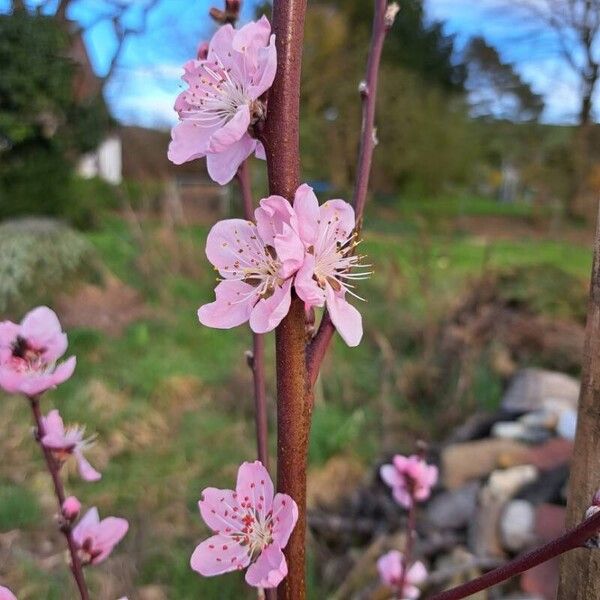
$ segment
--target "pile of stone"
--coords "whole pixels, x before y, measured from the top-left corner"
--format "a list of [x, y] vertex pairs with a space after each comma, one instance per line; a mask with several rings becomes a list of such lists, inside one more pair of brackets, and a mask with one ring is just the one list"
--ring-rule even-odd
[[[440, 466], [440, 482], [430, 500], [420, 508], [415, 554], [429, 565], [430, 576], [424, 599], [430, 593], [467, 580], [506, 561], [513, 556], [555, 537], [564, 530], [566, 489], [576, 424], [579, 382], [568, 375], [536, 369], [525, 369], [517, 373], [509, 384], [498, 412], [494, 414], [476, 414], [459, 427], [437, 451], [433, 460]], [[308, 519], [324, 566], [322, 576], [337, 590], [330, 597], [340, 599], [377, 600], [388, 597], [377, 583], [373, 563], [379, 555], [390, 548], [402, 549], [406, 515], [391, 500], [389, 493], [374, 471], [370, 483], [356, 490], [333, 512], [314, 507]], [[558, 580], [558, 562], [550, 562], [490, 591], [474, 596], [478, 600], [555, 600]]]

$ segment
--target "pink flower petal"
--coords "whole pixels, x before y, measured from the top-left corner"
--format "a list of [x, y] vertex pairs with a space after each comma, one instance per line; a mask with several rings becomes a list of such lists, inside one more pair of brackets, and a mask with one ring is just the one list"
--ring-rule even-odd
[[393, 496], [396, 502], [408, 510], [412, 506], [413, 502], [412, 498], [410, 494], [406, 488], [400, 487], [394, 487], [393, 490]]
[[77, 357], [73, 356], [58, 365], [52, 375], [53, 387], [55, 387], [63, 383], [70, 378], [73, 374], [76, 367], [76, 358]]
[[207, 159], [207, 166], [210, 177], [216, 182], [222, 185], [229, 183], [233, 178], [242, 162], [255, 150], [257, 142], [246, 133], [240, 140], [230, 146], [222, 152], [208, 154]]
[[90, 536], [92, 532], [99, 523], [99, 515], [96, 507], [91, 507], [74, 528], [72, 533], [75, 542], [80, 546], [82, 545], [86, 538]]
[[306, 247], [312, 246], [316, 243], [319, 226], [320, 213], [318, 200], [312, 188], [306, 184], [302, 184], [296, 191], [293, 207], [298, 217], [298, 226], [300, 235]]
[[249, 260], [256, 254], [262, 255], [264, 251], [262, 244], [258, 238], [258, 230], [254, 224], [242, 219], [225, 219], [216, 223], [209, 232], [206, 244], [206, 254], [208, 259], [220, 272], [223, 277], [234, 276], [242, 272], [240, 267], [247, 266]]
[[263, 15], [258, 21], [248, 23], [235, 32], [231, 42], [231, 46], [235, 51], [243, 53], [249, 50], [255, 50], [265, 46], [269, 43], [271, 30], [271, 26], [267, 18]]
[[17, 600], [16, 596], [7, 588], [3, 586], [0, 586], [0, 600]]
[[383, 481], [388, 485], [392, 487], [400, 486], [405, 484], [405, 480], [404, 478], [393, 465], [383, 465], [380, 469], [380, 476]]
[[421, 561], [417, 561], [410, 567], [407, 573], [407, 581], [412, 584], [420, 584], [424, 582], [427, 578], [427, 571], [425, 567]]
[[216, 300], [212, 303], [201, 306], [198, 311], [199, 321], [205, 326], [222, 329], [229, 329], [248, 321], [256, 298], [253, 293], [255, 288], [241, 281], [225, 280], [218, 284], [215, 290]]
[[362, 321], [362, 317], [358, 310], [346, 301], [344, 297], [335, 293], [328, 284], [326, 287], [326, 299], [327, 307], [333, 323], [343, 340], [351, 347], [355, 347], [360, 343], [363, 334]]
[[250, 112], [248, 104], [245, 104], [239, 107], [234, 117], [223, 126], [217, 129], [213, 134], [210, 139], [208, 151], [212, 153], [219, 153], [229, 149], [233, 145], [237, 142], [246, 134], [250, 121]]
[[283, 233], [283, 229], [285, 225], [291, 225], [296, 228], [297, 222], [297, 217], [290, 203], [283, 196], [273, 195], [266, 198], [261, 199], [258, 206], [255, 211], [256, 226], [262, 241], [266, 244], [275, 245], [276, 238]]
[[221, 574], [244, 568], [249, 564], [250, 560], [247, 547], [241, 545], [237, 542], [228, 537], [220, 535], [215, 535], [204, 541], [196, 547], [191, 558], [190, 563], [193, 570], [204, 576], [212, 576]]
[[240, 515], [239, 505], [236, 492], [229, 490], [209, 487], [203, 490], [201, 499], [198, 504], [201, 515], [208, 527], [216, 533], [227, 535], [241, 530], [242, 526], [239, 515]]
[[247, 570], [245, 579], [248, 584], [254, 587], [265, 588], [276, 588], [288, 574], [288, 570], [286, 560], [281, 550], [277, 544], [273, 543], [263, 550], [256, 562], [251, 565]]
[[103, 477], [98, 471], [94, 469], [84, 456], [80, 450], [76, 450], [74, 453], [77, 463], [79, 473], [83, 480], [90, 482], [98, 481]]
[[304, 246], [297, 232], [297, 217], [289, 202], [281, 196], [273, 195], [260, 201], [259, 207], [255, 210], [255, 215], [258, 231], [263, 242], [274, 247], [278, 257], [282, 264], [279, 275], [284, 278], [290, 277], [302, 266], [304, 255]]
[[355, 215], [353, 207], [348, 203], [339, 199], [334, 199], [326, 202], [320, 206], [320, 212], [321, 228], [329, 226], [329, 231], [335, 232], [334, 239], [344, 240], [348, 238], [352, 232], [355, 226]]
[[[208, 61], [209, 63], [213, 63], [217, 60], [224, 60], [230, 52], [232, 48], [233, 40], [236, 34], [235, 29], [229, 24], [219, 27], [209, 42]], [[228, 64], [223, 66], [229, 66]]]
[[266, 152], [264, 146], [261, 142], [257, 141], [256, 146], [255, 154], [256, 158], [263, 160], [266, 160]]
[[171, 132], [171, 140], [168, 151], [168, 157], [170, 161], [177, 165], [205, 156], [207, 151], [210, 139], [216, 128], [204, 127], [199, 125], [191, 121], [183, 121], [174, 126]]
[[297, 273], [294, 282], [294, 286], [298, 295], [305, 303], [306, 307], [320, 307], [324, 305], [326, 297], [325, 292], [317, 283], [313, 277], [315, 266], [315, 257], [311, 254], [306, 254], [304, 262], [301, 268]]
[[257, 72], [253, 78], [253, 82], [248, 88], [248, 92], [251, 98], [256, 99], [260, 97], [265, 92], [270, 88], [274, 80], [277, 68], [277, 58], [275, 42], [275, 35], [272, 35], [268, 46], [257, 50]]
[[252, 331], [256, 333], [266, 333], [275, 329], [287, 314], [289, 310], [291, 302], [291, 290], [292, 282], [289, 278], [280, 287], [276, 287], [273, 293], [269, 298], [259, 300], [252, 310], [249, 321]]
[[240, 502], [246, 502], [250, 501], [253, 507], [258, 511], [262, 518], [272, 509], [273, 501], [274, 487], [270, 476], [267, 470], [259, 460], [252, 462], [245, 462], [239, 467], [236, 485], [236, 492]]
[[[44, 436], [42, 439], [42, 444], [47, 445], [46, 440], [47, 438], [52, 439], [56, 439], [63, 438], [65, 433], [64, 422], [57, 409], [53, 409], [44, 417], [42, 417], [42, 423], [44, 430]], [[57, 447], [55, 446], [47, 446], [50, 447]]]
[[12, 346], [20, 332], [20, 326], [10, 321], [0, 322], [0, 366], [12, 356]]
[[102, 551], [100, 555], [92, 561], [92, 564], [98, 564], [106, 559], [110, 554], [114, 548], [123, 538], [126, 534], [129, 528], [128, 521], [122, 518], [112, 517], [107, 517], [97, 525], [94, 540], [94, 547]]
[[402, 567], [403, 555], [399, 551], [393, 550], [378, 558], [377, 567], [380, 578], [383, 583], [393, 588], [401, 578], [403, 568]]
[[20, 335], [26, 339], [37, 348], [45, 348], [43, 355], [48, 362], [53, 362], [63, 355], [67, 347], [67, 337], [63, 332], [56, 313], [46, 306], [40, 306], [26, 314], [21, 323], [21, 328]]
[[289, 495], [279, 493], [275, 495], [273, 502], [273, 517], [274, 521], [273, 534], [273, 538], [279, 547], [285, 548], [288, 542], [290, 536], [298, 520], [298, 508], [296, 503]]

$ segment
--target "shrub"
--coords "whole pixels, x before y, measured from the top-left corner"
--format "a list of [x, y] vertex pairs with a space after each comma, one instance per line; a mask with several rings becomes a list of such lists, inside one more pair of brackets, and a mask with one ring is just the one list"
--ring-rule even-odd
[[51, 219], [30, 218], [20, 220], [8, 221], [0, 226], [0, 314], [17, 314], [38, 303], [48, 302], [54, 293], [65, 288], [75, 280], [83, 278], [96, 280], [100, 278], [100, 267], [94, 251], [88, 242], [67, 226]]

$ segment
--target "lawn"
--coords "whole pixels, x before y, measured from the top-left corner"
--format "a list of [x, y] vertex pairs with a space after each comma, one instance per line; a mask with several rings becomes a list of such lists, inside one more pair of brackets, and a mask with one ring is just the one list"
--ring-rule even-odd
[[[203, 486], [232, 486], [238, 463], [254, 457], [250, 374], [243, 357], [250, 344], [246, 327], [224, 332], [200, 327], [195, 316], [198, 305], [211, 299], [215, 276], [203, 256], [206, 227], [182, 227], [170, 239], [175, 244], [163, 244], [159, 223], [144, 222], [141, 233], [117, 217], [109, 217], [98, 230], [85, 234], [109, 272], [142, 293], [148, 308], [146, 317], [128, 325], [116, 338], [91, 327], [70, 330], [70, 351], [78, 356], [78, 367], [72, 380], [51, 394], [44, 408], [55, 402], [67, 420], [84, 423], [99, 437], [89, 459], [104, 472], [101, 483], [83, 484], [69, 472], [68, 488], [87, 505], [96, 504], [102, 513], [128, 517], [132, 530], [114, 558], [105, 565], [89, 571], [95, 598], [114, 598], [143, 586], [162, 586], [166, 597], [181, 600], [255, 597], [236, 574], [213, 580], [200, 579], [187, 566], [193, 546], [207, 533], [195, 506]], [[421, 334], [428, 323], [440, 321], [475, 280], [488, 272], [505, 268], [552, 266], [584, 288], [591, 265], [591, 250], [558, 239], [483, 239], [478, 235], [439, 228], [439, 223], [460, 213], [477, 216], [494, 214], [491, 204], [470, 199], [443, 203], [435, 213], [428, 201], [420, 212], [418, 205], [400, 203], [396, 221], [389, 219], [389, 211], [373, 214], [373, 228], [366, 227], [363, 249], [376, 274], [361, 287], [366, 336], [360, 348], [348, 349], [338, 339], [324, 367], [314, 419], [310, 452], [312, 465], [319, 467], [336, 455], [352, 456], [369, 466], [393, 442], [398, 450], [409, 449], [416, 436], [428, 437], [432, 407], [411, 404], [397, 392], [382, 389], [389, 370], [419, 359]], [[31, 436], [27, 406], [16, 398], [3, 398], [0, 407], [3, 428], [0, 445], [4, 458], [0, 476], [0, 542], [0, 572], [20, 593], [20, 599], [65, 599], [67, 571], [61, 567], [62, 541], [51, 532], [52, 496]], [[482, 406], [494, 406], [501, 392], [503, 382], [484, 365], [474, 379]], [[495, 214], [509, 220], [527, 218], [529, 209], [499, 207]], [[540, 310], [552, 315], [566, 289], [552, 291]], [[269, 394], [273, 398], [272, 335], [267, 342]], [[315, 582], [312, 598], [324, 598]], [[390, 409], [398, 417], [390, 427]], [[5, 552], [10, 539], [13, 551]]]

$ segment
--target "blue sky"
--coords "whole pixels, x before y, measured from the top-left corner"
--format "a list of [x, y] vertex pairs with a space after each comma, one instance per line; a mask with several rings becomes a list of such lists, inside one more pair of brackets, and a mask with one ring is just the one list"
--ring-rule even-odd
[[[213, 25], [206, 15], [211, 5], [220, 5], [220, 0], [163, 0], [150, 14], [144, 34], [130, 39], [125, 48], [120, 67], [107, 88], [107, 98], [115, 116], [126, 123], [166, 127], [174, 122], [173, 101], [182, 87], [180, 81], [181, 65], [194, 54], [198, 42], [211, 34]], [[569, 71], [556, 59], [518, 44], [511, 44], [507, 36], [507, 24], [489, 16], [488, 8], [496, 0], [426, 0], [428, 16], [445, 22], [447, 31], [456, 34], [460, 46], [473, 35], [483, 35], [499, 49], [503, 59], [515, 63], [523, 77], [532, 84], [535, 90], [544, 95], [547, 105], [544, 120], [551, 122], [571, 122], [576, 111], [577, 103], [576, 86]], [[86, 32], [86, 42], [91, 59], [98, 73], [106, 72], [116, 41], [110, 25], [107, 21], [101, 21]], [[103, 0], [75, 0], [69, 17], [81, 23], [88, 24], [94, 20], [105, 5]], [[129, 25], [136, 26], [140, 21], [139, 7], [148, 0], [130, 0]], [[251, 18], [253, 2], [245, 2], [244, 18]], [[0, 0], [0, 11], [7, 10], [8, 0]], [[32, 6], [40, 0], [30, 0]], [[517, 34], [519, 26], [517, 22], [514, 27]]]

